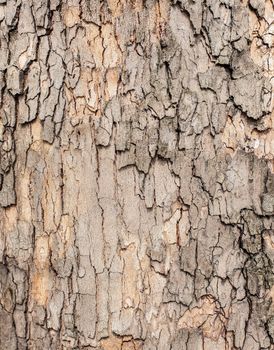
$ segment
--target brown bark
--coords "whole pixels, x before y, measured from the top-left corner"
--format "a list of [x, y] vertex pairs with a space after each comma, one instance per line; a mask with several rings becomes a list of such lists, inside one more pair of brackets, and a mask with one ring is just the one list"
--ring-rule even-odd
[[0, 0], [0, 334], [0, 350], [55, 350], [59, 349], [148, 350], [274, 349], [274, 289], [273, 285], [274, 233], [274, 124], [272, 84], [273, 80], [273, 5], [270, 0], [66, 0]]

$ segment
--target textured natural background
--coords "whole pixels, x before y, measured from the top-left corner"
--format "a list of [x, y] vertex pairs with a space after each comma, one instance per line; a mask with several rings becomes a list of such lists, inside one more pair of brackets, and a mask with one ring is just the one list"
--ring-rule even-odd
[[274, 349], [274, 121], [271, 80], [274, 81], [273, 32], [274, 9], [270, 0], [0, 0], [0, 350], [58, 350], [62, 349], [107, 350], [249, 350]]

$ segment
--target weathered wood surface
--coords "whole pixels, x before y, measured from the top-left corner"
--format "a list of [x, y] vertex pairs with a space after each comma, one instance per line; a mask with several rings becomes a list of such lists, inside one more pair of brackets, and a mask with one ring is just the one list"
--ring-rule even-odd
[[274, 289], [273, 285], [274, 233], [274, 124], [271, 79], [273, 85], [273, 4], [268, 0], [103, 0], [0, 0], [0, 327], [0, 350], [17, 350], [97, 349], [106, 350], [209, 350], [240, 349], [247, 350], [274, 349]]

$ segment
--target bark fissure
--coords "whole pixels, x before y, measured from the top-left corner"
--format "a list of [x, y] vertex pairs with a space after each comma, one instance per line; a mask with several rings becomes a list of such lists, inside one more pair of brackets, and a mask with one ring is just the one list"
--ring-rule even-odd
[[273, 219], [274, 215], [273, 17], [274, 9], [270, 0], [228, 0], [224, 1], [110, 0], [49, 0], [0, 0], [0, 349], [20, 350], [27, 349], [177, 350], [216, 349], [273, 349], [274, 329]]

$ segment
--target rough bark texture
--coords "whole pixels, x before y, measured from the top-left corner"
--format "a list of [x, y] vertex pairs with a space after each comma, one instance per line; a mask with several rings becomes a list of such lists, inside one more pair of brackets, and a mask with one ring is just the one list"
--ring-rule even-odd
[[63, 0], [0, 0], [0, 342], [0, 350], [100, 349], [105, 350], [163, 350], [274, 349], [274, 220], [274, 116], [272, 111], [273, 51], [273, 5], [270, 0]]

